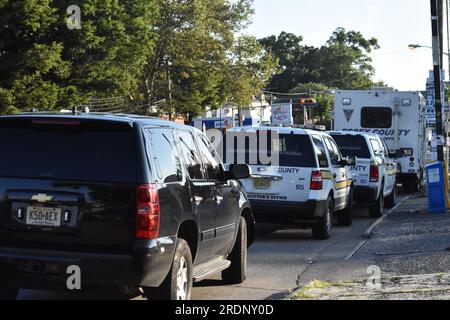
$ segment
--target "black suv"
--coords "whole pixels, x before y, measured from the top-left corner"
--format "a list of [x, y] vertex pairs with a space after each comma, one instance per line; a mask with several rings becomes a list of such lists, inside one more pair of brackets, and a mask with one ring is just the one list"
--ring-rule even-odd
[[250, 205], [238, 180], [250, 176], [249, 166], [237, 164], [226, 171], [206, 137], [197, 129], [154, 118], [124, 115], [77, 113], [31, 113], [14, 116], [0, 117], [1, 152], [0, 157], [0, 299], [15, 299], [19, 288], [67, 290], [68, 278], [73, 270], [79, 270], [82, 289], [92, 286], [116, 285], [133, 292], [143, 292], [150, 299], [189, 299], [193, 282], [197, 282], [221, 271], [224, 283], [234, 284], [243, 282], [246, 276], [247, 248], [253, 241], [255, 228]]

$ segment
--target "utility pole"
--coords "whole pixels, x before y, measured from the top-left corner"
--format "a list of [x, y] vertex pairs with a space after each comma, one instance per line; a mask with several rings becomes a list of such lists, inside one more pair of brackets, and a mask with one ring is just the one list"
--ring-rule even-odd
[[[442, 21], [439, 21], [439, 16], [443, 17], [443, 0], [430, 0], [431, 11], [432, 31], [433, 55], [435, 98], [436, 122], [436, 134], [439, 139], [443, 137], [442, 106], [442, 90], [441, 71], [443, 53], [441, 43], [443, 35]], [[444, 155], [443, 140], [438, 143], [438, 161], [444, 162]]]

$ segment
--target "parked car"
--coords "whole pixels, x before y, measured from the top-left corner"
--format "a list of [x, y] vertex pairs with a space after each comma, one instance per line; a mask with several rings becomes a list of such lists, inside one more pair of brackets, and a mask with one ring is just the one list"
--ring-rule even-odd
[[354, 199], [361, 204], [368, 205], [369, 209], [369, 215], [374, 218], [382, 216], [384, 207], [389, 208], [393, 208], [396, 203], [396, 185], [397, 163], [394, 158], [396, 155], [390, 154], [384, 140], [375, 134], [365, 133], [343, 132], [331, 132], [330, 134], [335, 140], [344, 156], [351, 156], [357, 158], [356, 165], [349, 167], [354, 179], [355, 191]]
[[253, 243], [255, 227], [250, 204], [238, 180], [250, 175], [248, 165], [234, 165], [227, 172], [206, 137], [197, 129], [158, 119], [127, 115], [91, 114], [30, 113], [14, 116], [0, 117], [0, 137], [2, 141], [0, 163], [0, 271], [0, 297], [14, 299], [19, 288], [53, 289], [66, 290], [67, 271], [70, 266], [80, 267], [82, 288], [103, 285], [120, 286], [130, 292], [141, 290], [151, 299], [190, 299], [192, 284], [220, 272], [225, 283], [240, 283], [245, 280], [247, 267], [247, 247]]
[[[253, 173], [251, 177], [241, 180], [251, 202], [256, 222], [261, 223], [283, 224], [289, 226], [312, 227], [313, 237], [317, 239], [327, 239], [332, 235], [333, 214], [337, 215], [338, 225], [350, 226], [352, 222], [353, 180], [346, 166], [354, 164], [353, 160], [343, 158], [333, 138], [324, 132], [306, 129], [273, 127], [255, 128], [244, 127], [232, 129], [227, 132], [225, 146], [230, 149], [229, 141], [248, 136], [248, 142], [243, 149], [234, 143], [234, 159], [231, 152], [226, 153], [226, 164], [233, 164], [239, 156], [245, 155], [245, 162], [250, 165]], [[261, 151], [265, 154], [272, 154], [276, 151], [279, 157], [277, 164], [264, 162], [261, 158]], [[266, 144], [261, 141], [264, 134], [270, 132], [271, 142]], [[249, 145], [258, 146], [256, 151]], [[255, 161], [250, 161], [253, 156]]]

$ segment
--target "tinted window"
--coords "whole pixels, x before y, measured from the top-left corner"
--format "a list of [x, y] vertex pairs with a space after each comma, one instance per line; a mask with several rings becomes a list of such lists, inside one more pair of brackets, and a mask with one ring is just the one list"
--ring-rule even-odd
[[376, 107], [364, 107], [361, 111], [361, 126], [364, 128], [392, 128], [392, 111], [390, 108]]
[[315, 154], [309, 136], [305, 135], [285, 135], [281, 134], [279, 138], [279, 144], [280, 166], [293, 167], [315, 167], [316, 165]]
[[0, 127], [1, 152], [0, 161], [0, 176], [25, 177], [36, 178], [40, 177], [70, 180], [109, 182], [136, 182], [136, 142], [134, 131], [128, 128], [123, 129], [104, 126], [100, 127], [80, 125], [74, 126], [37, 126], [25, 125], [21, 128], [11, 127]]
[[[269, 141], [266, 152], [267, 155], [271, 156], [274, 151], [278, 149], [279, 159], [279, 166], [292, 167], [315, 167], [316, 163], [315, 156], [309, 136], [305, 135], [290, 135], [280, 134], [277, 142], [274, 138], [270, 138]], [[254, 136], [258, 141], [256, 149], [251, 149], [249, 139], [246, 139], [245, 144], [245, 149], [238, 149], [235, 143], [234, 158], [231, 162], [236, 163], [236, 159], [239, 159], [238, 155], [245, 154], [245, 163], [251, 165], [268, 165], [260, 160], [259, 141], [259, 137]], [[255, 163], [249, 159], [256, 159]]]
[[186, 163], [187, 168], [190, 178], [194, 180], [203, 180], [205, 179], [202, 167], [202, 161], [200, 155], [196, 146], [194, 142], [193, 137], [191, 133], [186, 131], [178, 131], [177, 134], [179, 142], [180, 150]]
[[202, 154], [207, 171], [209, 179], [214, 180], [221, 180], [222, 174], [223, 173], [221, 161], [219, 159], [216, 152], [210, 143], [201, 135], [197, 135], [198, 139], [197, 138], [200, 154]]
[[363, 136], [341, 135], [332, 135], [337, 144], [343, 156], [346, 157], [351, 156], [349, 157], [367, 158], [371, 158], [370, 152], [366, 141]]
[[329, 166], [327, 157], [325, 147], [320, 137], [321, 136], [317, 136], [313, 135], [312, 138], [312, 140], [316, 148], [316, 152], [318, 157], [319, 162], [319, 166], [322, 168], [326, 168]]
[[155, 129], [147, 131], [146, 137], [147, 141], [147, 147], [149, 158], [153, 158], [153, 162], [155, 163], [155, 172], [159, 180], [165, 183], [177, 182], [182, 180], [182, 174], [180, 160], [176, 149], [174, 145], [172, 133], [171, 130]]
[[341, 159], [341, 157], [337, 147], [333, 141], [327, 138], [325, 138], [325, 141], [326, 147], [329, 153], [331, 164], [334, 166], [339, 166], [339, 163]]

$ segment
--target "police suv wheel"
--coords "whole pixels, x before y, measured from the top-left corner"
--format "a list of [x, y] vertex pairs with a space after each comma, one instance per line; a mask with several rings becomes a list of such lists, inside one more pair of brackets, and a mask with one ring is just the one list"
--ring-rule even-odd
[[352, 224], [353, 204], [353, 188], [351, 188], [349, 196], [348, 203], [347, 207], [343, 210], [337, 213], [337, 218], [339, 227], [340, 226], [351, 226]]
[[222, 272], [222, 279], [225, 284], [239, 284], [245, 281], [246, 277], [247, 269], [247, 224], [245, 218], [241, 216], [240, 221], [239, 229], [236, 241], [232, 251], [228, 258], [231, 262], [230, 267]]
[[378, 198], [375, 203], [369, 207], [369, 214], [370, 218], [379, 218], [383, 215], [384, 201], [384, 194], [383, 196], [384, 185], [382, 185], [381, 188], [380, 194]]
[[327, 201], [326, 207], [324, 209], [325, 211], [323, 217], [320, 218], [319, 222], [314, 225], [313, 225], [312, 229], [313, 237], [316, 239], [321, 240], [325, 240], [330, 238], [332, 232], [332, 228], [333, 208], [333, 202], [331, 197], [329, 197]]
[[396, 184], [395, 182], [393, 189], [391, 193], [385, 200], [385, 208], [392, 209], [396, 204]]

